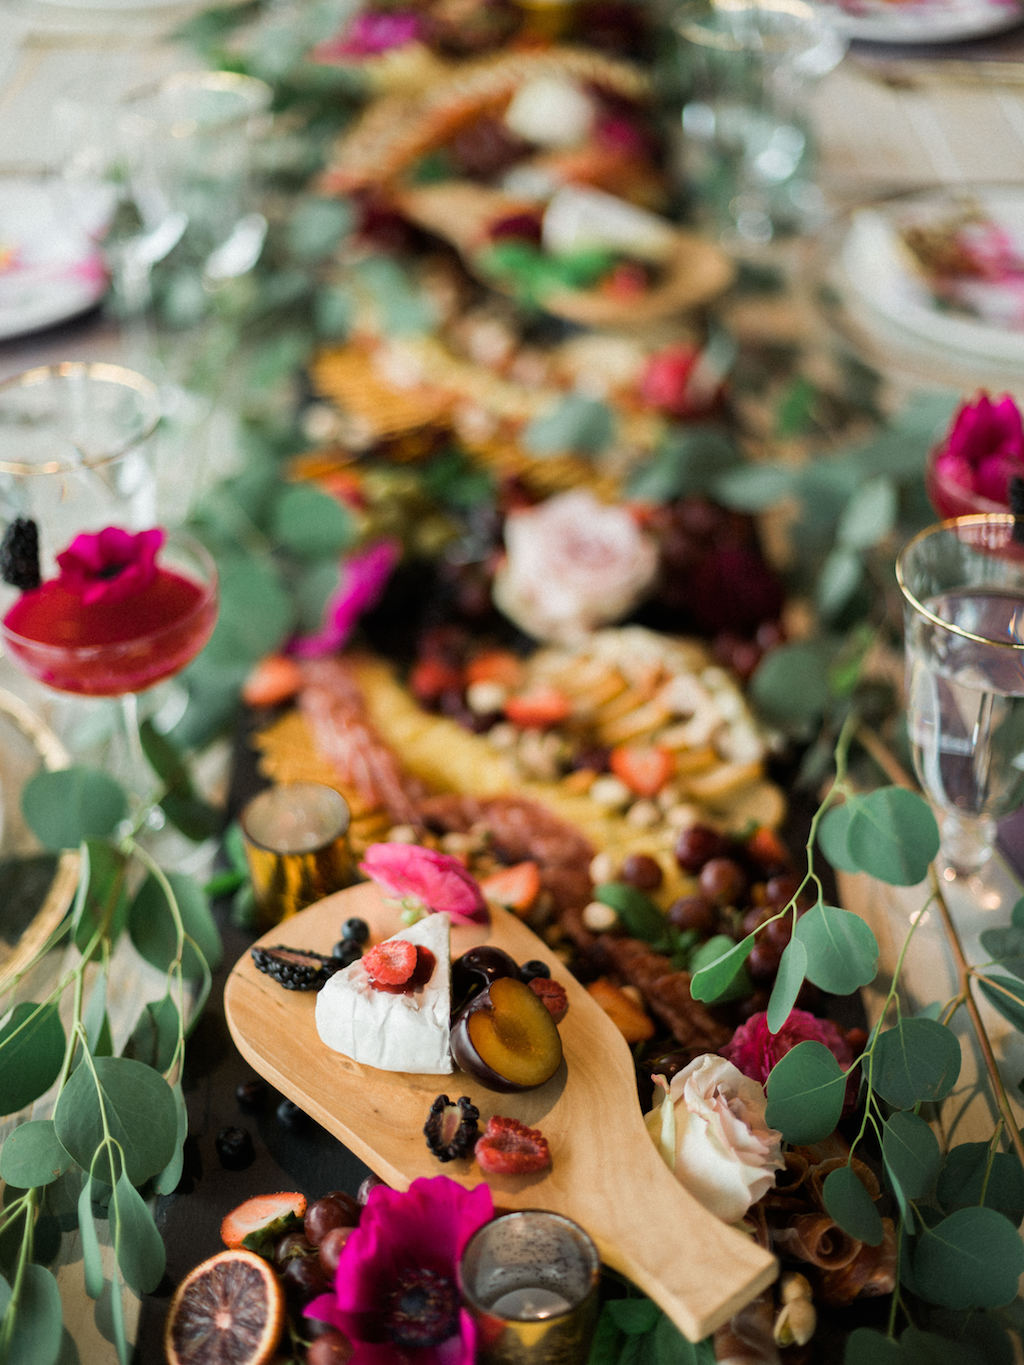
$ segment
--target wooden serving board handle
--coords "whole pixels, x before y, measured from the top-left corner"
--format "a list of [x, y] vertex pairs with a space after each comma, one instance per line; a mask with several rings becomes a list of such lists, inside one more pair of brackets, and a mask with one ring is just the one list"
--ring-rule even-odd
[[[483, 1174], [471, 1159], [441, 1165], [427, 1148], [421, 1129], [436, 1094], [469, 1095], [484, 1120], [499, 1113], [542, 1129], [552, 1151], [552, 1168], [541, 1176], [488, 1178], [495, 1204], [507, 1208], [549, 1208], [575, 1219], [593, 1238], [605, 1263], [623, 1273], [662, 1307], [689, 1340], [701, 1340], [775, 1279], [777, 1261], [746, 1235], [722, 1223], [687, 1193], [662, 1161], [643, 1124], [630, 1051], [614, 1024], [539, 938], [510, 913], [494, 910], [489, 926], [452, 926], [452, 957], [479, 943], [495, 943], [520, 961], [542, 958], [567, 990], [570, 1010], [560, 1025], [565, 1063], [553, 1079], [535, 1090], [509, 1095], [492, 1092], [461, 1072], [436, 1077], [384, 1071], [358, 1064], [326, 1048], [316, 1032], [314, 994], [286, 991], [256, 969], [248, 953], [233, 968], [225, 988], [225, 1014], [237, 1048], [255, 1070], [318, 1121], [393, 1187], [404, 1188], [416, 1177], [445, 1174], [469, 1187], [480, 1183]], [[368, 883], [327, 898], [266, 934], [260, 942], [328, 952], [346, 918], [355, 914], [369, 921], [374, 942], [400, 929], [399, 910]]]

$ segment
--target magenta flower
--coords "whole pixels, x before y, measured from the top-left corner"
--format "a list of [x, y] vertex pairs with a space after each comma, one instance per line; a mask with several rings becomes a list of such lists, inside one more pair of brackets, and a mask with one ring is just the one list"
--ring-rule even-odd
[[813, 1041], [821, 1043], [831, 1051], [844, 1071], [849, 1069], [854, 1059], [852, 1050], [840, 1029], [830, 1020], [819, 1018], [807, 1011], [797, 1008], [792, 1010], [779, 1032], [773, 1035], [769, 1030], [765, 1011], [755, 1013], [737, 1029], [729, 1043], [719, 1051], [747, 1076], [763, 1085], [772, 1069], [783, 1056], [800, 1042]]
[[477, 882], [455, 857], [416, 845], [396, 842], [371, 844], [366, 850], [359, 869], [391, 896], [410, 904], [410, 908], [449, 914], [454, 921], [486, 922], [488, 913], [485, 899]]
[[333, 1290], [313, 1300], [305, 1309], [305, 1314], [340, 1330], [353, 1345], [352, 1365], [474, 1365], [476, 1332], [469, 1314], [461, 1307], [455, 1272], [463, 1249], [472, 1234], [494, 1215], [492, 1197], [485, 1183], [468, 1190], [446, 1176], [415, 1179], [405, 1193], [380, 1185], [372, 1188], [358, 1225], [345, 1244], [337, 1268]]
[[934, 459], [935, 474], [940, 480], [958, 485], [994, 503], [1008, 506], [1010, 478], [1015, 475], [1024, 476], [1024, 425], [1020, 411], [1012, 397], [1004, 395], [994, 403], [986, 392], [981, 392], [973, 402], [964, 403], [958, 410], [946, 439]]
[[350, 637], [361, 615], [378, 602], [399, 556], [399, 547], [394, 541], [379, 541], [343, 561], [340, 586], [327, 602], [319, 632], [293, 639], [288, 652], [299, 658], [319, 658], [342, 649]]
[[316, 60], [325, 61], [356, 57], [376, 56], [419, 40], [424, 36], [425, 27], [423, 18], [415, 12], [398, 10], [386, 12], [364, 11], [356, 15], [338, 36], [318, 45], [312, 54]]
[[101, 602], [115, 602], [134, 595], [149, 586], [156, 576], [156, 557], [165, 540], [164, 529], [156, 528], [132, 533], [117, 527], [107, 527], [97, 533], [82, 533], [75, 537], [68, 549], [57, 555], [60, 586], [80, 597], [85, 606]]

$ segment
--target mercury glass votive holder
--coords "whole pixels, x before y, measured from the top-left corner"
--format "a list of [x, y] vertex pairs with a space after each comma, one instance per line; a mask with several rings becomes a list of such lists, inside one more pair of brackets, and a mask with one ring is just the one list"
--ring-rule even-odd
[[240, 821], [254, 893], [258, 928], [268, 929], [324, 897], [353, 883], [354, 865], [348, 839], [350, 811], [343, 797], [334, 788], [315, 782], [289, 782], [270, 786], [250, 800], [241, 813]]
[[586, 1360], [597, 1319], [600, 1261], [594, 1242], [580, 1226], [563, 1215], [537, 1208], [503, 1214], [480, 1227], [465, 1246], [457, 1272], [462, 1296], [477, 1329], [477, 1365], [573, 1365]]

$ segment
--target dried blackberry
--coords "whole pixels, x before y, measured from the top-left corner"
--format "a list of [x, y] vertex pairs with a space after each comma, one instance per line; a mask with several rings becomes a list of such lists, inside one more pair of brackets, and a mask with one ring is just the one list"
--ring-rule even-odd
[[232, 1170], [241, 1170], [251, 1165], [255, 1157], [253, 1140], [247, 1129], [230, 1126], [222, 1129], [216, 1134], [215, 1147], [219, 1161], [224, 1168]]
[[34, 520], [16, 516], [9, 524], [0, 543], [0, 578], [14, 588], [25, 591], [37, 588], [40, 584], [38, 529]]
[[430, 1150], [440, 1161], [445, 1162], [470, 1155], [479, 1136], [479, 1110], [465, 1095], [454, 1102], [445, 1094], [440, 1094], [432, 1103], [428, 1118], [423, 1130]]
[[292, 990], [319, 990], [341, 965], [337, 958], [315, 952], [276, 945], [268, 948], [253, 947], [250, 954], [258, 970], [267, 974], [285, 988]]

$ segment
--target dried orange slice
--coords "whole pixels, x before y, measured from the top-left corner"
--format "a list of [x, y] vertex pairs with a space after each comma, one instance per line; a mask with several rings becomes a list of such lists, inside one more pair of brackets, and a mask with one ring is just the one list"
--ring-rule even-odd
[[283, 1289], [270, 1263], [244, 1248], [222, 1251], [199, 1264], [180, 1283], [172, 1299], [165, 1328], [165, 1353], [169, 1365], [265, 1365], [273, 1356], [284, 1326], [285, 1306]]

